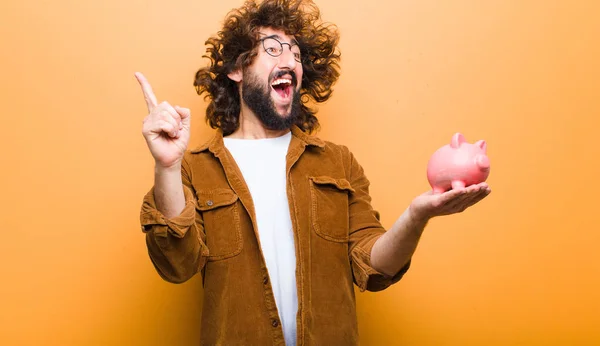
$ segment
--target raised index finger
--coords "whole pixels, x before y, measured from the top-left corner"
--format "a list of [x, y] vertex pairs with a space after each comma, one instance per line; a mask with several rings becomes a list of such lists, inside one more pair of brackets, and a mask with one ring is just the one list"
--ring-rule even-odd
[[142, 89], [148, 109], [149, 113], [150, 112], [158, 105], [157, 100], [149, 83], [143, 74], [139, 72], [135, 72], [135, 76], [142, 88]]

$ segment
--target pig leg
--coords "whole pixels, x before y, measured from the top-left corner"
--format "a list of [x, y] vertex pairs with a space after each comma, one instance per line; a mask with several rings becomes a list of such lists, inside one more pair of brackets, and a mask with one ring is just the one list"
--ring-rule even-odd
[[454, 180], [453, 182], [452, 180], [452, 188], [455, 189], [460, 189], [465, 188], [465, 183], [462, 181], [458, 180]]
[[434, 186], [433, 189], [433, 193], [436, 194], [441, 194], [447, 191], [444, 187], [438, 186]]

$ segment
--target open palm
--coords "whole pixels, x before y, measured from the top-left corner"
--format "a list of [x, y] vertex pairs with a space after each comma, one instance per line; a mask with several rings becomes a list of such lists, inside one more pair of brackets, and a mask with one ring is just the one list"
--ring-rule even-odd
[[462, 212], [471, 206], [477, 203], [487, 196], [492, 191], [486, 182], [473, 185], [463, 188], [450, 190], [443, 193], [436, 193], [429, 191], [418, 196], [413, 200], [410, 207], [416, 218], [423, 219], [428, 219], [433, 217], [458, 213]]

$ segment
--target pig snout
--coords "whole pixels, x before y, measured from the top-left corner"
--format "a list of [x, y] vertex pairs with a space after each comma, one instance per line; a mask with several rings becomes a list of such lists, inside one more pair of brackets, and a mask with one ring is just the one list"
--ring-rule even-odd
[[487, 156], [483, 154], [480, 154], [476, 156], [475, 160], [477, 165], [481, 171], [488, 171], [490, 168], [490, 164], [489, 160]]

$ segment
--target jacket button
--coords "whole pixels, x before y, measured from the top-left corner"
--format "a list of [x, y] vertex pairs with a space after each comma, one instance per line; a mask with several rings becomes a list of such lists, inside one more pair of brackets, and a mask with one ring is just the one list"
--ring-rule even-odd
[[268, 284], [269, 280], [270, 279], [266, 276], [265, 275], [263, 282], [265, 285]]
[[212, 206], [213, 205], [213, 201], [211, 200], [209, 200], [206, 202], [207, 206]]
[[277, 319], [273, 319], [272, 324], [273, 327], [277, 327], [279, 324], [278, 320]]

